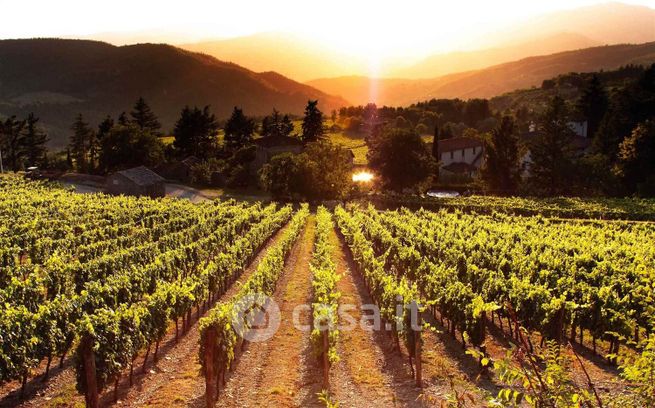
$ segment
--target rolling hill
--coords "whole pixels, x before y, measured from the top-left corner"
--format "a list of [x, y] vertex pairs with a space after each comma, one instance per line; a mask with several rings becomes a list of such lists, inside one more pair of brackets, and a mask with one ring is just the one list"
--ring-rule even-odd
[[543, 38], [509, 46], [472, 51], [462, 51], [433, 55], [409, 67], [393, 71], [394, 75], [401, 78], [432, 78], [453, 73], [479, 69], [535, 55], [546, 55], [559, 52], [587, 48], [595, 46], [605, 45], [582, 35], [573, 33], [564, 32], [551, 35]]
[[350, 75], [354, 73], [363, 73], [368, 71], [368, 64], [365, 58], [343, 53], [292, 34], [276, 32], [268, 32], [242, 37], [214, 40], [180, 45], [180, 47], [190, 51], [206, 53], [224, 61], [231, 61], [258, 72], [271, 70], [300, 81], [304, 81], [327, 76]]
[[[379, 77], [417, 79], [432, 78], [453, 73], [475, 70], [536, 55], [544, 55], [598, 46], [630, 43], [635, 44], [655, 41], [655, 10], [649, 7], [618, 3], [606, 3], [539, 15], [491, 32], [476, 35], [469, 39], [452, 39], [455, 51], [435, 54], [428, 49], [425, 56], [389, 58], [383, 60], [377, 68]], [[182, 44], [180, 47], [196, 52], [203, 52], [225, 61], [231, 61], [257, 72], [273, 70], [299, 81], [307, 81], [319, 78], [369, 75], [371, 64], [364, 56], [345, 53], [304, 37], [281, 32], [267, 32], [246, 36]]]
[[219, 118], [227, 118], [234, 106], [241, 106], [250, 115], [268, 114], [274, 106], [280, 111], [301, 114], [308, 99], [320, 99], [320, 108], [326, 111], [348, 103], [342, 99], [330, 96], [314, 88], [294, 81], [275, 73], [256, 73], [234, 64], [220, 61], [212, 57], [161, 44], [143, 44], [117, 47], [106, 43], [83, 40], [34, 39], [30, 40], [0, 40], [0, 115], [26, 116], [30, 112], [34, 112], [51, 135], [51, 147], [61, 147], [66, 143], [70, 125], [78, 112], [95, 126], [106, 114], [116, 115], [129, 110], [140, 95], [145, 98], [159, 117], [166, 131], [172, 128], [183, 105], [210, 105]]
[[328, 78], [310, 81], [306, 83], [332, 95], [339, 95], [356, 104], [365, 104], [373, 101], [379, 105], [403, 106], [419, 101], [435, 98], [473, 98], [477, 97], [488, 98], [518, 89], [540, 86], [543, 80], [569, 72], [588, 72], [613, 69], [629, 64], [647, 64], [655, 62], [655, 42], [636, 45], [619, 45], [596, 47], [541, 56], [531, 57], [478, 70], [448, 75], [430, 79], [373, 79], [365, 77], [350, 77]]

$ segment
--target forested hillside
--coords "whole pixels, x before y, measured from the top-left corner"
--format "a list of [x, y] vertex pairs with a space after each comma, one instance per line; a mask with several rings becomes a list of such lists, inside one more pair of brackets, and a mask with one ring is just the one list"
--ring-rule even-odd
[[0, 41], [0, 115], [15, 115], [22, 117], [33, 111], [49, 133], [52, 146], [61, 147], [67, 142], [70, 125], [77, 114], [81, 113], [92, 122], [100, 122], [108, 113], [117, 116], [130, 107], [137, 98], [142, 96], [152, 102], [152, 107], [161, 120], [164, 130], [171, 129], [184, 105], [209, 105], [219, 118], [226, 118], [235, 106], [240, 106], [255, 115], [267, 114], [274, 106], [283, 112], [301, 113], [308, 99], [320, 99], [325, 109], [338, 107], [346, 103], [341, 99], [329, 96], [313, 88], [274, 74], [258, 74], [231, 63], [226, 63], [205, 55], [188, 52], [168, 45], [158, 44], [143, 44], [119, 47], [95, 41], [45, 39]]

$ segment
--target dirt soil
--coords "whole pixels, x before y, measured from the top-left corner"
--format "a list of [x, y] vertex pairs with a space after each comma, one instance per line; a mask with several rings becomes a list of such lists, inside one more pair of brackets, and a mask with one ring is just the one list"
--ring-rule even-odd
[[[464, 352], [458, 332], [454, 339], [435, 317], [426, 312], [423, 317], [435, 330], [423, 332], [423, 387], [416, 387], [407, 353], [403, 344], [398, 351], [388, 331], [372, 331], [370, 318], [367, 325], [360, 325], [362, 318], [371, 315], [361, 306], [373, 304], [363, 280], [343, 239], [335, 229], [330, 238], [334, 248], [333, 258], [341, 278], [336, 286], [341, 294], [339, 305], [351, 305], [347, 313], [357, 323], [354, 330], [340, 330], [337, 348], [340, 360], [330, 369], [329, 399], [341, 407], [423, 407], [444, 406], [457, 396], [466, 399], [466, 407], [483, 407], [487, 397], [496, 395], [501, 386], [490, 375], [482, 372], [476, 360]], [[310, 264], [314, 242], [316, 221], [312, 214], [289, 255], [273, 296], [281, 311], [281, 324], [275, 335], [267, 341], [247, 343], [227, 377], [226, 387], [220, 391], [217, 407], [325, 407], [317, 395], [323, 390], [321, 367], [312, 349], [309, 331], [299, 331], [293, 324], [295, 306], [312, 304], [312, 292]], [[152, 352], [143, 375], [141, 369], [143, 355], [136, 360], [134, 375], [134, 385], [130, 388], [126, 371], [118, 388], [118, 405], [132, 407], [205, 407], [205, 386], [197, 355], [199, 334], [195, 309], [191, 327], [176, 343], [174, 323], [161, 344], [158, 363], [153, 363]], [[0, 402], [0, 407], [71, 407], [84, 405], [83, 397], [75, 392], [75, 375], [68, 358], [63, 369], [56, 368], [58, 360], [54, 361], [50, 381], [42, 385], [38, 376], [28, 383], [28, 400], [19, 404], [15, 393], [5, 394], [20, 384], [4, 385], [5, 396]], [[616, 369], [590, 351], [588, 339], [584, 345], [574, 345], [594, 383], [602, 394], [616, 393], [626, 388], [618, 377]], [[487, 353], [493, 359], [502, 358], [509, 345], [509, 333], [490, 321], [486, 343]], [[252, 274], [270, 247], [280, 239], [283, 229], [272, 237], [247, 268], [239, 281], [244, 281]], [[582, 386], [587, 380], [571, 350], [566, 350], [572, 359], [573, 380]], [[113, 405], [113, 389], [104, 391], [101, 400], [103, 406]], [[297, 317], [300, 324], [309, 325], [312, 313], [306, 308]], [[240, 286], [237, 282], [218, 300], [227, 301], [236, 293]]]
[[[311, 215], [306, 226], [298, 241], [292, 249], [273, 297], [279, 306], [281, 315], [280, 327], [274, 336], [267, 341], [247, 344], [246, 349], [236, 362], [234, 370], [228, 377], [226, 388], [220, 391], [217, 407], [262, 407], [321, 406], [315, 393], [320, 391], [321, 376], [310, 349], [309, 332], [298, 331], [293, 324], [293, 310], [297, 305], [310, 304], [312, 292], [309, 265], [311, 259], [315, 229], [315, 218]], [[298, 317], [301, 324], [310, 325], [311, 314], [307, 311]]]

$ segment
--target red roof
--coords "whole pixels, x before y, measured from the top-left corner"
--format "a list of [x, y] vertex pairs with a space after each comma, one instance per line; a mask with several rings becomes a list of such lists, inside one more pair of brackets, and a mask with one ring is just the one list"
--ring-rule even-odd
[[462, 150], [467, 148], [482, 147], [483, 145], [481, 140], [468, 137], [455, 137], [457, 138], [452, 138], [438, 141], [440, 153]]

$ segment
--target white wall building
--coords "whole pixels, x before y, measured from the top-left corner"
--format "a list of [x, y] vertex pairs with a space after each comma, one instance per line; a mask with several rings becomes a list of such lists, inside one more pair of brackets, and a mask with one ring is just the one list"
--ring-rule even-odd
[[471, 176], [478, 171], [482, 164], [484, 147], [482, 141], [477, 139], [466, 137], [460, 137], [442, 140], [439, 140], [438, 148], [440, 165], [440, 169], [448, 173], [466, 175]]

